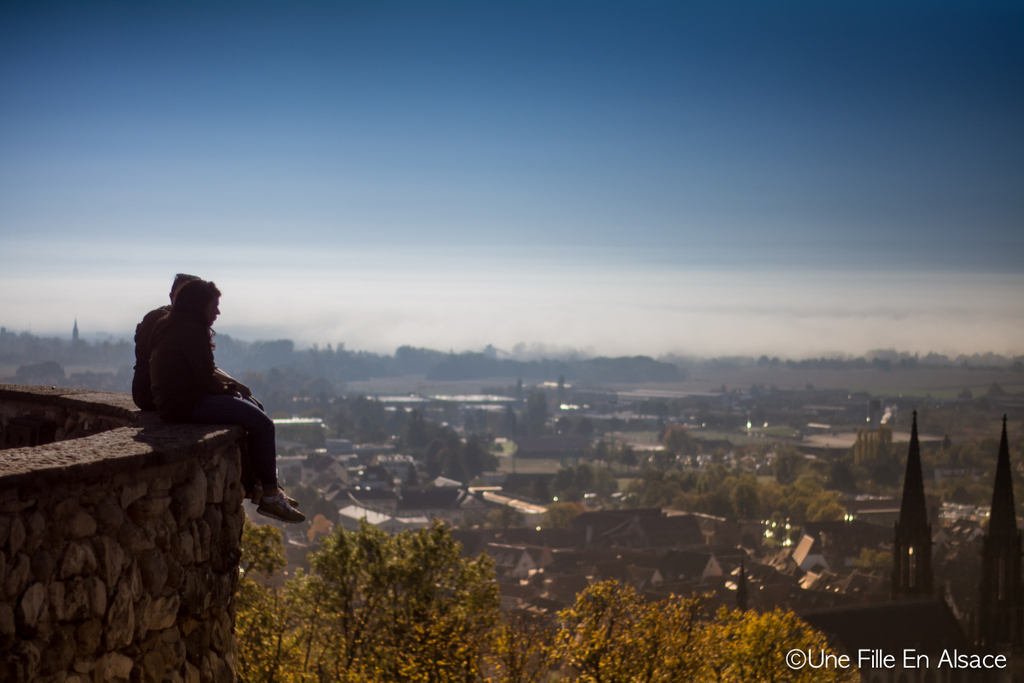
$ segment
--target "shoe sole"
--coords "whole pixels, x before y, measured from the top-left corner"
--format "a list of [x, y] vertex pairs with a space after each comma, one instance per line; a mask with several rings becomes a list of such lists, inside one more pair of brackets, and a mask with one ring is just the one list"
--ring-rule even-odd
[[286, 523], [300, 523], [306, 520], [304, 514], [301, 519], [286, 519], [275, 514], [259, 509], [257, 509], [257, 513], [263, 516], [280, 521]]

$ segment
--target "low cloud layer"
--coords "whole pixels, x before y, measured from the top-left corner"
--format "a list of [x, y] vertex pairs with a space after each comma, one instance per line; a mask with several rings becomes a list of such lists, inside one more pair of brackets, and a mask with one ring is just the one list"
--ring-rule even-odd
[[143, 249], [105, 262], [102, 249], [54, 251], [53, 269], [42, 273], [12, 269], [0, 278], [0, 323], [10, 330], [67, 335], [76, 317], [81, 331], [128, 336], [148, 309], [164, 303], [173, 273], [186, 270], [215, 280], [224, 292], [217, 331], [248, 340], [290, 338], [301, 344], [345, 344], [346, 348], [390, 353], [403, 344], [446, 350], [481, 350], [488, 344], [517, 355], [656, 355], [669, 353], [703, 356], [767, 354], [784, 358], [863, 353], [873, 348], [892, 348], [914, 352], [1020, 354], [1024, 349], [1024, 278], [1021, 274], [868, 272], [845, 269], [671, 266], [641, 259], [617, 260], [612, 252], [586, 258], [539, 257], [415, 249], [328, 251], [306, 248], [239, 250], [234, 253], [165, 250], [154, 256]]

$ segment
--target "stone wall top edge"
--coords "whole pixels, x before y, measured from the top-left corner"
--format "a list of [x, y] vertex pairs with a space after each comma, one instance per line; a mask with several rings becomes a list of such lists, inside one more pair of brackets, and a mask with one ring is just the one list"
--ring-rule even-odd
[[141, 413], [129, 395], [125, 394], [59, 387], [4, 384], [0, 384], [0, 403], [7, 401], [16, 401], [46, 405], [55, 405], [89, 410], [97, 414], [123, 418], [135, 418]]
[[89, 436], [35, 447], [4, 450], [0, 459], [0, 489], [37, 489], [58, 484], [99, 479], [151, 467], [173, 463], [210, 452], [221, 446], [237, 441], [244, 434], [240, 427], [193, 424], [174, 424], [162, 422], [153, 414], [134, 426], [117, 428]]

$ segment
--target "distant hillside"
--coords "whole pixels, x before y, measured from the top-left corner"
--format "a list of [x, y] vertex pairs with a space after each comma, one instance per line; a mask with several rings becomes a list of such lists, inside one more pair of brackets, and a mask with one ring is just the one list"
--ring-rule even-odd
[[[454, 353], [407, 346], [399, 347], [393, 355], [347, 350], [343, 345], [297, 349], [291, 340], [244, 342], [223, 334], [215, 336], [217, 365], [240, 377], [249, 372], [269, 373], [273, 371], [294, 378], [290, 383], [304, 384], [319, 377], [339, 388], [348, 382], [421, 374], [431, 381], [483, 380], [490, 378], [519, 378], [532, 381], [556, 381], [560, 376], [577, 386], [683, 381], [697, 373], [717, 373], [748, 369], [781, 369], [814, 371], [869, 370], [881, 371], [961, 368], [1024, 371], [1024, 357], [1009, 358], [992, 353], [952, 358], [936, 354], [920, 355], [879, 349], [860, 357], [841, 357], [798, 360], [773, 358], [731, 357], [705, 359], [670, 355], [657, 359], [645, 356], [524, 360], [497, 357], [497, 353]], [[129, 387], [134, 361], [134, 344], [129, 341], [90, 343], [0, 330], [0, 379], [29, 384], [54, 384], [120, 391]], [[71, 375], [65, 374], [65, 368], [88, 369]]]
[[482, 379], [493, 377], [514, 377], [552, 380], [560, 376], [579, 384], [635, 383], [680, 381], [686, 378], [676, 365], [658, 361], [646, 356], [559, 361], [549, 360], [523, 362], [515, 360], [494, 358], [480, 353], [449, 354], [443, 361], [426, 370], [426, 378], [433, 380], [459, 380]]

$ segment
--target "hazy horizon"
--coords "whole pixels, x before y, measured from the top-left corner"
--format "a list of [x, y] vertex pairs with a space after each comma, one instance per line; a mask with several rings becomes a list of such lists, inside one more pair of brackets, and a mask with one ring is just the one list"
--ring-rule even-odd
[[[458, 351], [481, 351], [488, 343], [509, 353], [518, 343], [563, 355], [574, 350], [590, 355], [773, 356], [788, 358], [860, 356], [875, 348], [953, 356], [991, 352], [1008, 356], [1021, 355], [1019, 320], [1024, 320], [1023, 277], [1005, 273], [951, 273], [806, 270], [783, 273], [767, 268], [693, 267], [681, 270], [670, 265], [631, 265], [612, 252], [595, 275], [590, 266], [597, 259], [542, 259], [507, 256], [508, 268], [498, 268], [479, 254], [456, 250], [419, 250], [415, 256], [434, 265], [428, 269], [397, 258], [392, 250], [307, 251], [282, 249], [244, 250], [228, 262], [211, 254], [196, 257], [180, 249], [167, 251], [160, 264], [169, 273], [179, 268], [215, 280], [223, 292], [217, 331], [245, 341], [290, 338], [300, 346], [344, 343], [347, 349], [391, 354], [400, 345]], [[34, 278], [31, 285], [46, 314], [30, 325], [16, 323], [18, 318], [33, 320], [37, 304], [18, 302], [17, 287], [0, 287], [1, 324], [12, 330], [67, 337], [76, 316], [81, 334], [107, 333], [129, 339], [143, 313], [166, 302], [170, 278], [147, 275], [148, 262], [115, 279], [102, 277], [102, 249], [81, 247], [50, 253], [62, 266], [63, 277]], [[270, 269], [270, 261], [303, 264]], [[968, 323], [951, 329], [950, 319]], [[119, 301], [118, 307], [101, 305], [103, 301]], [[761, 280], [771, 280], [771, 287], [758, 287]]]
[[81, 331], [129, 336], [143, 313], [165, 302], [173, 273], [191, 272], [216, 281], [224, 293], [217, 330], [248, 341], [279, 338], [390, 354], [399, 344], [458, 351], [523, 344], [604, 355], [778, 356], [782, 359], [861, 354], [880, 347], [924, 354], [1024, 353], [1024, 8], [1018, 3], [736, 3], [718, 3], [206, 3], [4, 4], [0, 15], [0, 326], [66, 337], [76, 317]]

